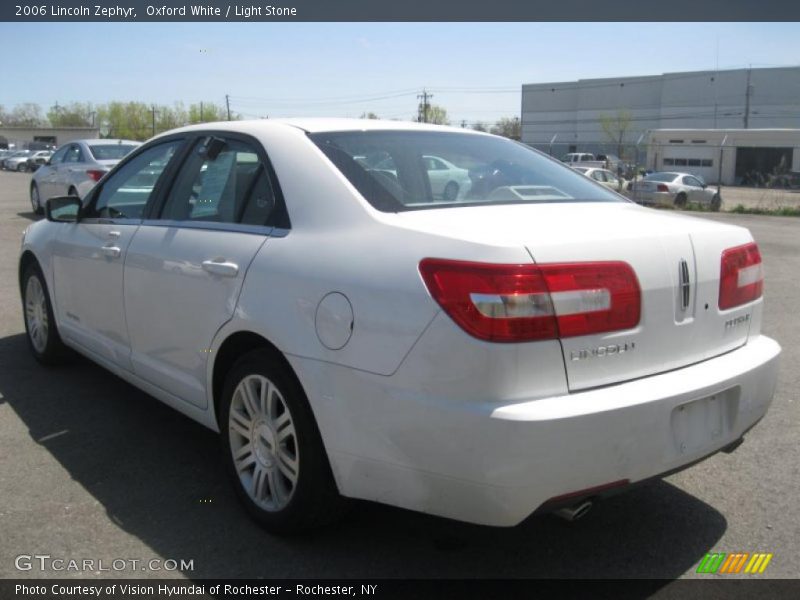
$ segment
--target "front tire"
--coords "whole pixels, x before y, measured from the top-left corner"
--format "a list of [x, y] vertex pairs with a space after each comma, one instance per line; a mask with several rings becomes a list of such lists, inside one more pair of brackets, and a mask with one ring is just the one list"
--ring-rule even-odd
[[722, 203], [721, 198], [719, 194], [715, 194], [712, 198], [710, 205], [710, 209], [714, 212], [718, 212], [721, 208]]
[[17, 168], [17, 171], [22, 173], [27, 171], [27, 164], [25, 163], [20, 163]]
[[228, 374], [223, 390], [220, 423], [223, 457], [238, 496], [251, 516], [270, 532], [282, 534], [299, 533], [330, 522], [341, 513], [343, 502], [336, 488], [322, 441], [310, 407], [301, 386], [275, 354], [266, 350], [255, 350], [239, 359]]
[[43, 364], [49, 365], [59, 363], [67, 351], [58, 332], [44, 276], [36, 263], [27, 267], [23, 276], [23, 305], [26, 333], [30, 348], [36, 360]]

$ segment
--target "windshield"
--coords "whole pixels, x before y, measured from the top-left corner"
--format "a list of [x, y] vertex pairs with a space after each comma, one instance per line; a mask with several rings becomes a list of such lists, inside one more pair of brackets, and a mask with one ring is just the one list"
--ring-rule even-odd
[[123, 158], [137, 146], [130, 144], [109, 144], [107, 145], [90, 145], [89, 148], [91, 153], [96, 160], [118, 160]]
[[622, 198], [593, 183], [584, 176], [548, 157], [523, 145], [504, 138], [455, 132], [405, 131], [358, 131], [309, 134], [310, 138], [348, 179], [372, 206], [381, 211], [388, 212], [471, 205], [569, 202], [625, 202]]

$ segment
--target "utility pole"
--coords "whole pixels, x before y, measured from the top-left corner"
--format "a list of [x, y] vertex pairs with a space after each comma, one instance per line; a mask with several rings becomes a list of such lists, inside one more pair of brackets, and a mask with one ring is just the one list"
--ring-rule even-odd
[[428, 99], [433, 97], [433, 94], [426, 93], [428, 92], [424, 88], [422, 94], [417, 95], [417, 99], [422, 99], [422, 122], [427, 123], [428, 121], [429, 104]]
[[204, 108], [203, 101], [201, 101], [200, 104], [200, 122], [203, 123], [204, 121]]
[[226, 101], [227, 115], [227, 120], [229, 121], [231, 120], [231, 116], [229, 99], [229, 95], [227, 93], [225, 97]]
[[152, 135], [155, 136], [156, 132], [156, 114], [157, 112], [154, 103], [151, 107], [152, 115]]
[[753, 86], [751, 86], [751, 67], [747, 70], [746, 87], [745, 101], [744, 120], [744, 128], [747, 129], [749, 128], [750, 102]]
[[461, 128], [466, 128], [467, 126], [467, 121], [464, 119], [462, 119], [461, 124]]

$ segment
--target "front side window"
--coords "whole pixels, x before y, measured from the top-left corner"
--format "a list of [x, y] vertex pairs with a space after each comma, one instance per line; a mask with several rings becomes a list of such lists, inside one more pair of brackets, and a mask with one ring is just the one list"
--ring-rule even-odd
[[[459, 132], [403, 131], [349, 131], [309, 134], [310, 138], [374, 208], [386, 212], [394, 212], [451, 206], [559, 202], [625, 202], [619, 196], [594, 185], [583, 175], [521, 144], [504, 138]], [[440, 164], [444, 169], [430, 169], [434, 163]]]
[[124, 165], [105, 181], [94, 205], [89, 207], [85, 216], [97, 218], [124, 218], [141, 219], [147, 203], [159, 178], [183, 141], [181, 139], [156, 145], [146, 150]]
[[252, 145], [240, 141], [209, 137], [198, 141], [180, 172], [161, 214], [162, 219], [184, 221], [203, 221], [257, 225], [266, 225], [275, 205], [275, 196], [266, 167]]

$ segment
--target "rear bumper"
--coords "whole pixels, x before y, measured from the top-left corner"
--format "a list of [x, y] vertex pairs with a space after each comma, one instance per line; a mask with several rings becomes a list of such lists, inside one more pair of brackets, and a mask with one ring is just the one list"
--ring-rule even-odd
[[[347, 374], [338, 367], [314, 365], [293, 359], [315, 409], [339, 488], [344, 495], [378, 501], [451, 518], [495, 526], [513, 526], [553, 499], [614, 481], [640, 481], [687, 466], [735, 442], [766, 413], [776, 386], [780, 349], [777, 342], [760, 335], [735, 351], [682, 369], [603, 388], [527, 401], [468, 403], [426, 394], [423, 380], [412, 389], [395, 387], [392, 378]], [[321, 378], [334, 385], [324, 390], [314, 388]]]
[[633, 192], [633, 197], [636, 202], [643, 204], [666, 205], [674, 205], [674, 195], [668, 192], [635, 191], [637, 192]]

